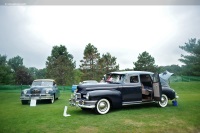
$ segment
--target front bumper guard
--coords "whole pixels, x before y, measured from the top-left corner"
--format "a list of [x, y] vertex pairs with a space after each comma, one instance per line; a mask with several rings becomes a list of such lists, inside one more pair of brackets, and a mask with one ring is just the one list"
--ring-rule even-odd
[[96, 100], [92, 101], [90, 101], [85, 99], [77, 98], [74, 94], [73, 96], [72, 94], [71, 99], [69, 99], [69, 104], [72, 106], [74, 106], [82, 108], [91, 108], [89, 109], [94, 108], [95, 108], [95, 105], [97, 101]]
[[78, 106], [82, 108], [91, 108], [89, 109], [94, 108], [95, 108], [95, 105], [97, 101], [96, 100], [92, 101], [83, 100], [79, 101]]

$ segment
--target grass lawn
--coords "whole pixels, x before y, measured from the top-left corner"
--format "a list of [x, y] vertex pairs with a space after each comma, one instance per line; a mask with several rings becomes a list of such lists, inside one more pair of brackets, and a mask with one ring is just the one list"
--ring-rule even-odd
[[[49, 104], [45, 102], [39, 102], [36, 107], [31, 107], [28, 105], [22, 105], [19, 99], [20, 95], [20, 90], [0, 90], [0, 133], [39, 133], [43, 132], [58, 133], [87, 133], [104, 132], [109, 133], [113, 132], [122, 133], [138, 132], [136, 133], [150, 132], [155, 133], [160, 132], [165, 133], [200, 133], [200, 82], [180, 82], [178, 83], [172, 83], [171, 86], [178, 94], [180, 98], [178, 100], [178, 106], [173, 106], [170, 100], [168, 106], [164, 108], [160, 108], [155, 105], [157, 104], [149, 104], [128, 106], [121, 108], [123, 109], [111, 110], [107, 115], [98, 115], [91, 111], [83, 111], [79, 108], [69, 106], [68, 101], [70, 97], [71, 92], [67, 91], [62, 91], [59, 100], [56, 100], [54, 104]], [[66, 112], [72, 116], [69, 117], [63, 117], [64, 106], [68, 106], [68, 111]]]

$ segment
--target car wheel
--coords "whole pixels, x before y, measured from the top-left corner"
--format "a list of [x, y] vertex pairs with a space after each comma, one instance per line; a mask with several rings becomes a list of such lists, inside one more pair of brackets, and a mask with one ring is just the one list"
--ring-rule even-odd
[[50, 98], [50, 103], [52, 103], [53, 104], [55, 100], [55, 94], [51, 100]]
[[106, 114], [110, 109], [110, 102], [106, 99], [100, 99], [96, 104], [96, 105], [95, 109], [96, 113], [101, 114]]
[[168, 103], [168, 97], [164, 94], [162, 94], [161, 99], [162, 100], [158, 102], [159, 106], [162, 107], [166, 107]]
[[22, 105], [28, 104], [28, 100], [21, 100]]

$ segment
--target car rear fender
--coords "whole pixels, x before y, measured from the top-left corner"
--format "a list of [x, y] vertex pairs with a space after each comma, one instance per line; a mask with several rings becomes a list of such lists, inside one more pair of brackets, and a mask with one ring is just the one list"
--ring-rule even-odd
[[162, 90], [162, 94], [165, 94], [168, 98], [170, 100], [175, 99], [176, 95], [174, 90], [168, 87], [163, 87]]

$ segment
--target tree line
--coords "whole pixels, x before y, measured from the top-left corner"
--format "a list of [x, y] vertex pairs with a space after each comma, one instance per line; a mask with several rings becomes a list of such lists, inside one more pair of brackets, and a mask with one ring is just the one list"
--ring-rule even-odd
[[[113, 56], [108, 52], [101, 55], [96, 47], [90, 43], [85, 47], [83, 54], [83, 58], [80, 62], [79, 68], [76, 68], [76, 63], [74, 60], [73, 55], [69, 53], [64, 45], [54, 46], [52, 47], [51, 55], [47, 57], [46, 68], [42, 69], [38, 69], [34, 67], [30, 67], [28, 68], [23, 65], [23, 58], [18, 55], [18, 56], [8, 59], [6, 55], [0, 55], [0, 84], [26, 84], [26, 85], [30, 84], [34, 79], [51, 78], [56, 80], [58, 85], [68, 85], [77, 84], [81, 81], [91, 79], [99, 81], [102, 79], [103, 75], [112, 71], [119, 71], [119, 64], [117, 64], [117, 58]], [[195, 76], [200, 76], [200, 39], [198, 40], [195, 38], [190, 40], [184, 45], [178, 47], [189, 54], [180, 56], [179, 62], [185, 63], [181, 66], [177, 65], [161, 66], [156, 65], [153, 57], [146, 51], [142, 52], [138, 57], [137, 61], [133, 62], [133, 68], [128, 68], [124, 70], [128, 70], [149, 71], [159, 73], [168, 70], [176, 75]]]

